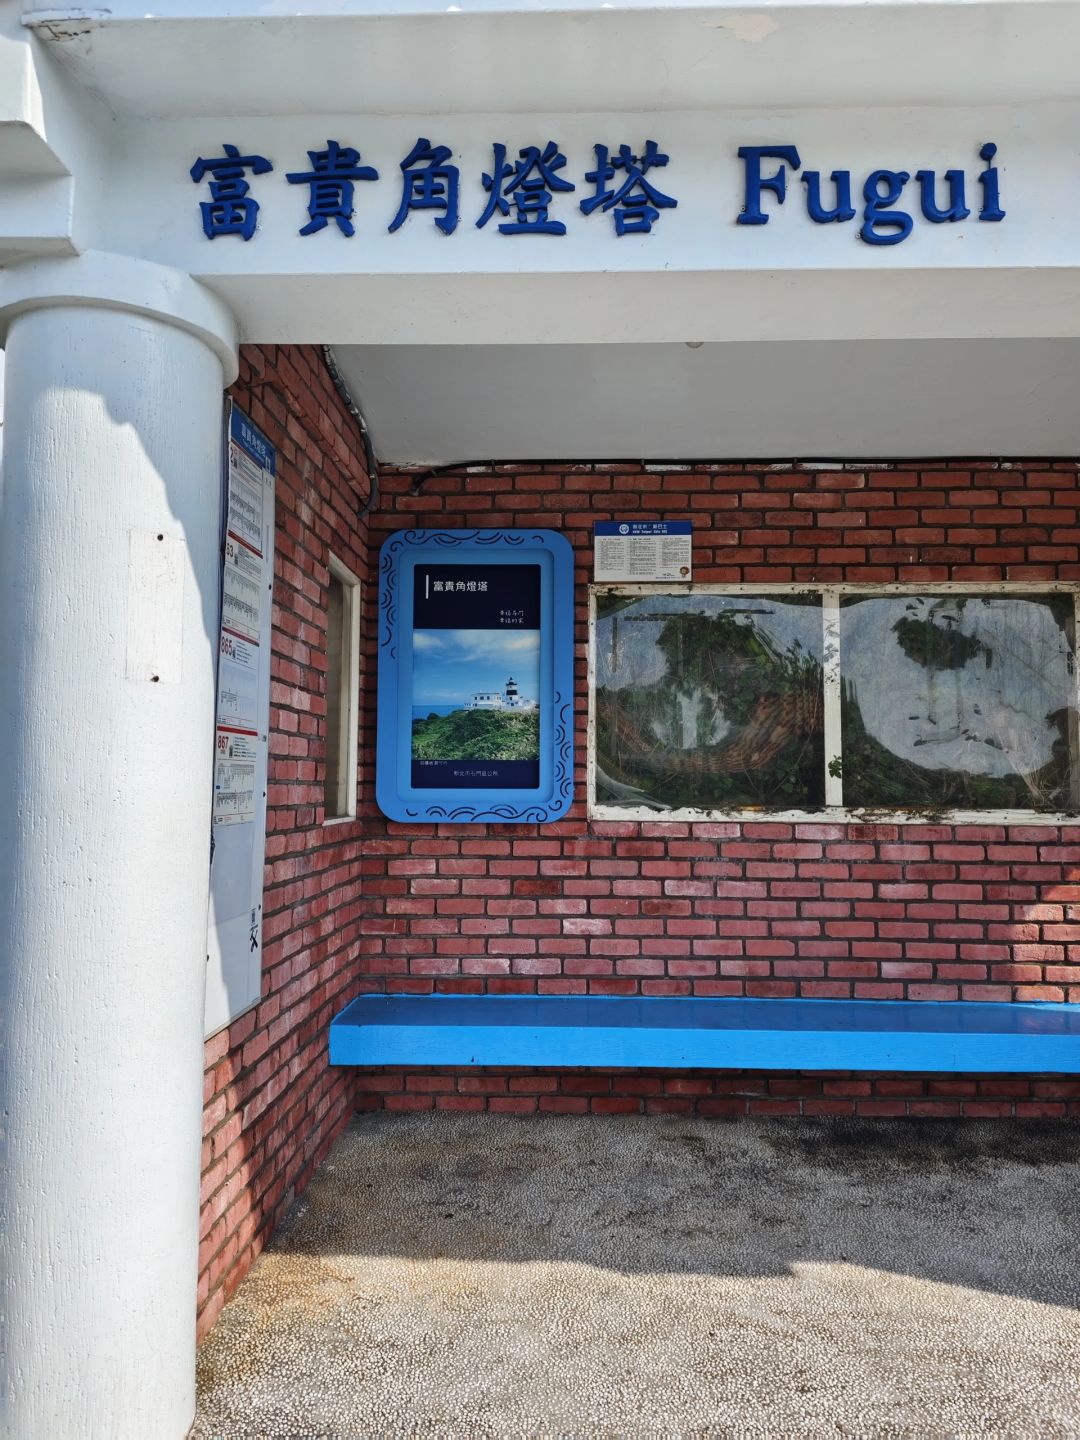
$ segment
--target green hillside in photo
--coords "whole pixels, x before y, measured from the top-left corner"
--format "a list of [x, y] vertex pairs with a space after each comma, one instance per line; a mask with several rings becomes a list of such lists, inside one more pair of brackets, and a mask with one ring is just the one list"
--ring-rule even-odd
[[536, 760], [539, 756], [539, 712], [535, 710], [508, 712], [493, 710], [457, 710], [444, 717], [433, 713], [426, 718], [413, 720], [412, 758], [427, 760]]

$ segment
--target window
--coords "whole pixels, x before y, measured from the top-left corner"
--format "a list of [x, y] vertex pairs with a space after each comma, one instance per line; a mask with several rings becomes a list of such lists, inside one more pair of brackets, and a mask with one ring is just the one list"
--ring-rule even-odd
[[839, 815], [846, 809], [916, 814], [1075, 812], [1079, 807], [1075, 592], [1058, 587], [1036, 592], [1005, 586], [992, 590], [841, 587], [700, 587], [671, 594], [629, 586], [595, 591], [591, 629], [590, 802], [596, 816], [780, 813]]
[[327, 604], [326, 755], [324, 790], [324, 818], [328, 821], [352, 818], [356, 813], [358, 747], [360, 586], [356, 578], [331, 554]]

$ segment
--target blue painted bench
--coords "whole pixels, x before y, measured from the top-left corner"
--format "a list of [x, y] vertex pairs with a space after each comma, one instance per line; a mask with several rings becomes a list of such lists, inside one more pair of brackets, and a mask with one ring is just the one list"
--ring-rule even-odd
[[1010, 1003], [578, 997], [370, 995], [356, 999], [331, 1022], [329, 1047], [332, 1064], [368, 1066], [480, 1066], [665, 1068], [1049, 1073], [1080, 1074], [1080, 1004]]

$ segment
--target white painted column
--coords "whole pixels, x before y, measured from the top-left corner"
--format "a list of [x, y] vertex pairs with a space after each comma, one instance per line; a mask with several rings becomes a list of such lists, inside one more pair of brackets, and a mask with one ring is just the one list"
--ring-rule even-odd
[[0, 502], [0, 926], [4, 1043], [1, 1097], [8, 1141], [2, 1176], [0, 1430], [19, 1440], [181, 1439], [194, 1412], [194, 1331], [220, 492], [222, 389], [234, 373], [232, 322], [219, 304], [184, 276], [114, 256], [30, 265], [5, 278], [0, 317], [7, 326], [3, 474]]

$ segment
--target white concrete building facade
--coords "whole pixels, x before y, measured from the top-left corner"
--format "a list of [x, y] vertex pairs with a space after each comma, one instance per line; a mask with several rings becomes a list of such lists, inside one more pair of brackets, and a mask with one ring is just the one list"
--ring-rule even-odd
[[[0, 550], [0, 923], [4, 984], [3, 1425], [10, 1436], [183, 1436], [193, 1413], [200, 1097], [216, 645], [223, 390], [236, 378], [239, 343], [329, 345], [384, 459], [431, 466], [477, 459], [813, 459], [1075, 455], [1080, 448], [1080, 0], [699, 3], [314, 0], [287, 6], [267, 0], [53, 9], [0, 0], [0, 333], [5, 355]], [[609, 163], [623, 147], [663, 201], [605, 204], [631, 170]]]

